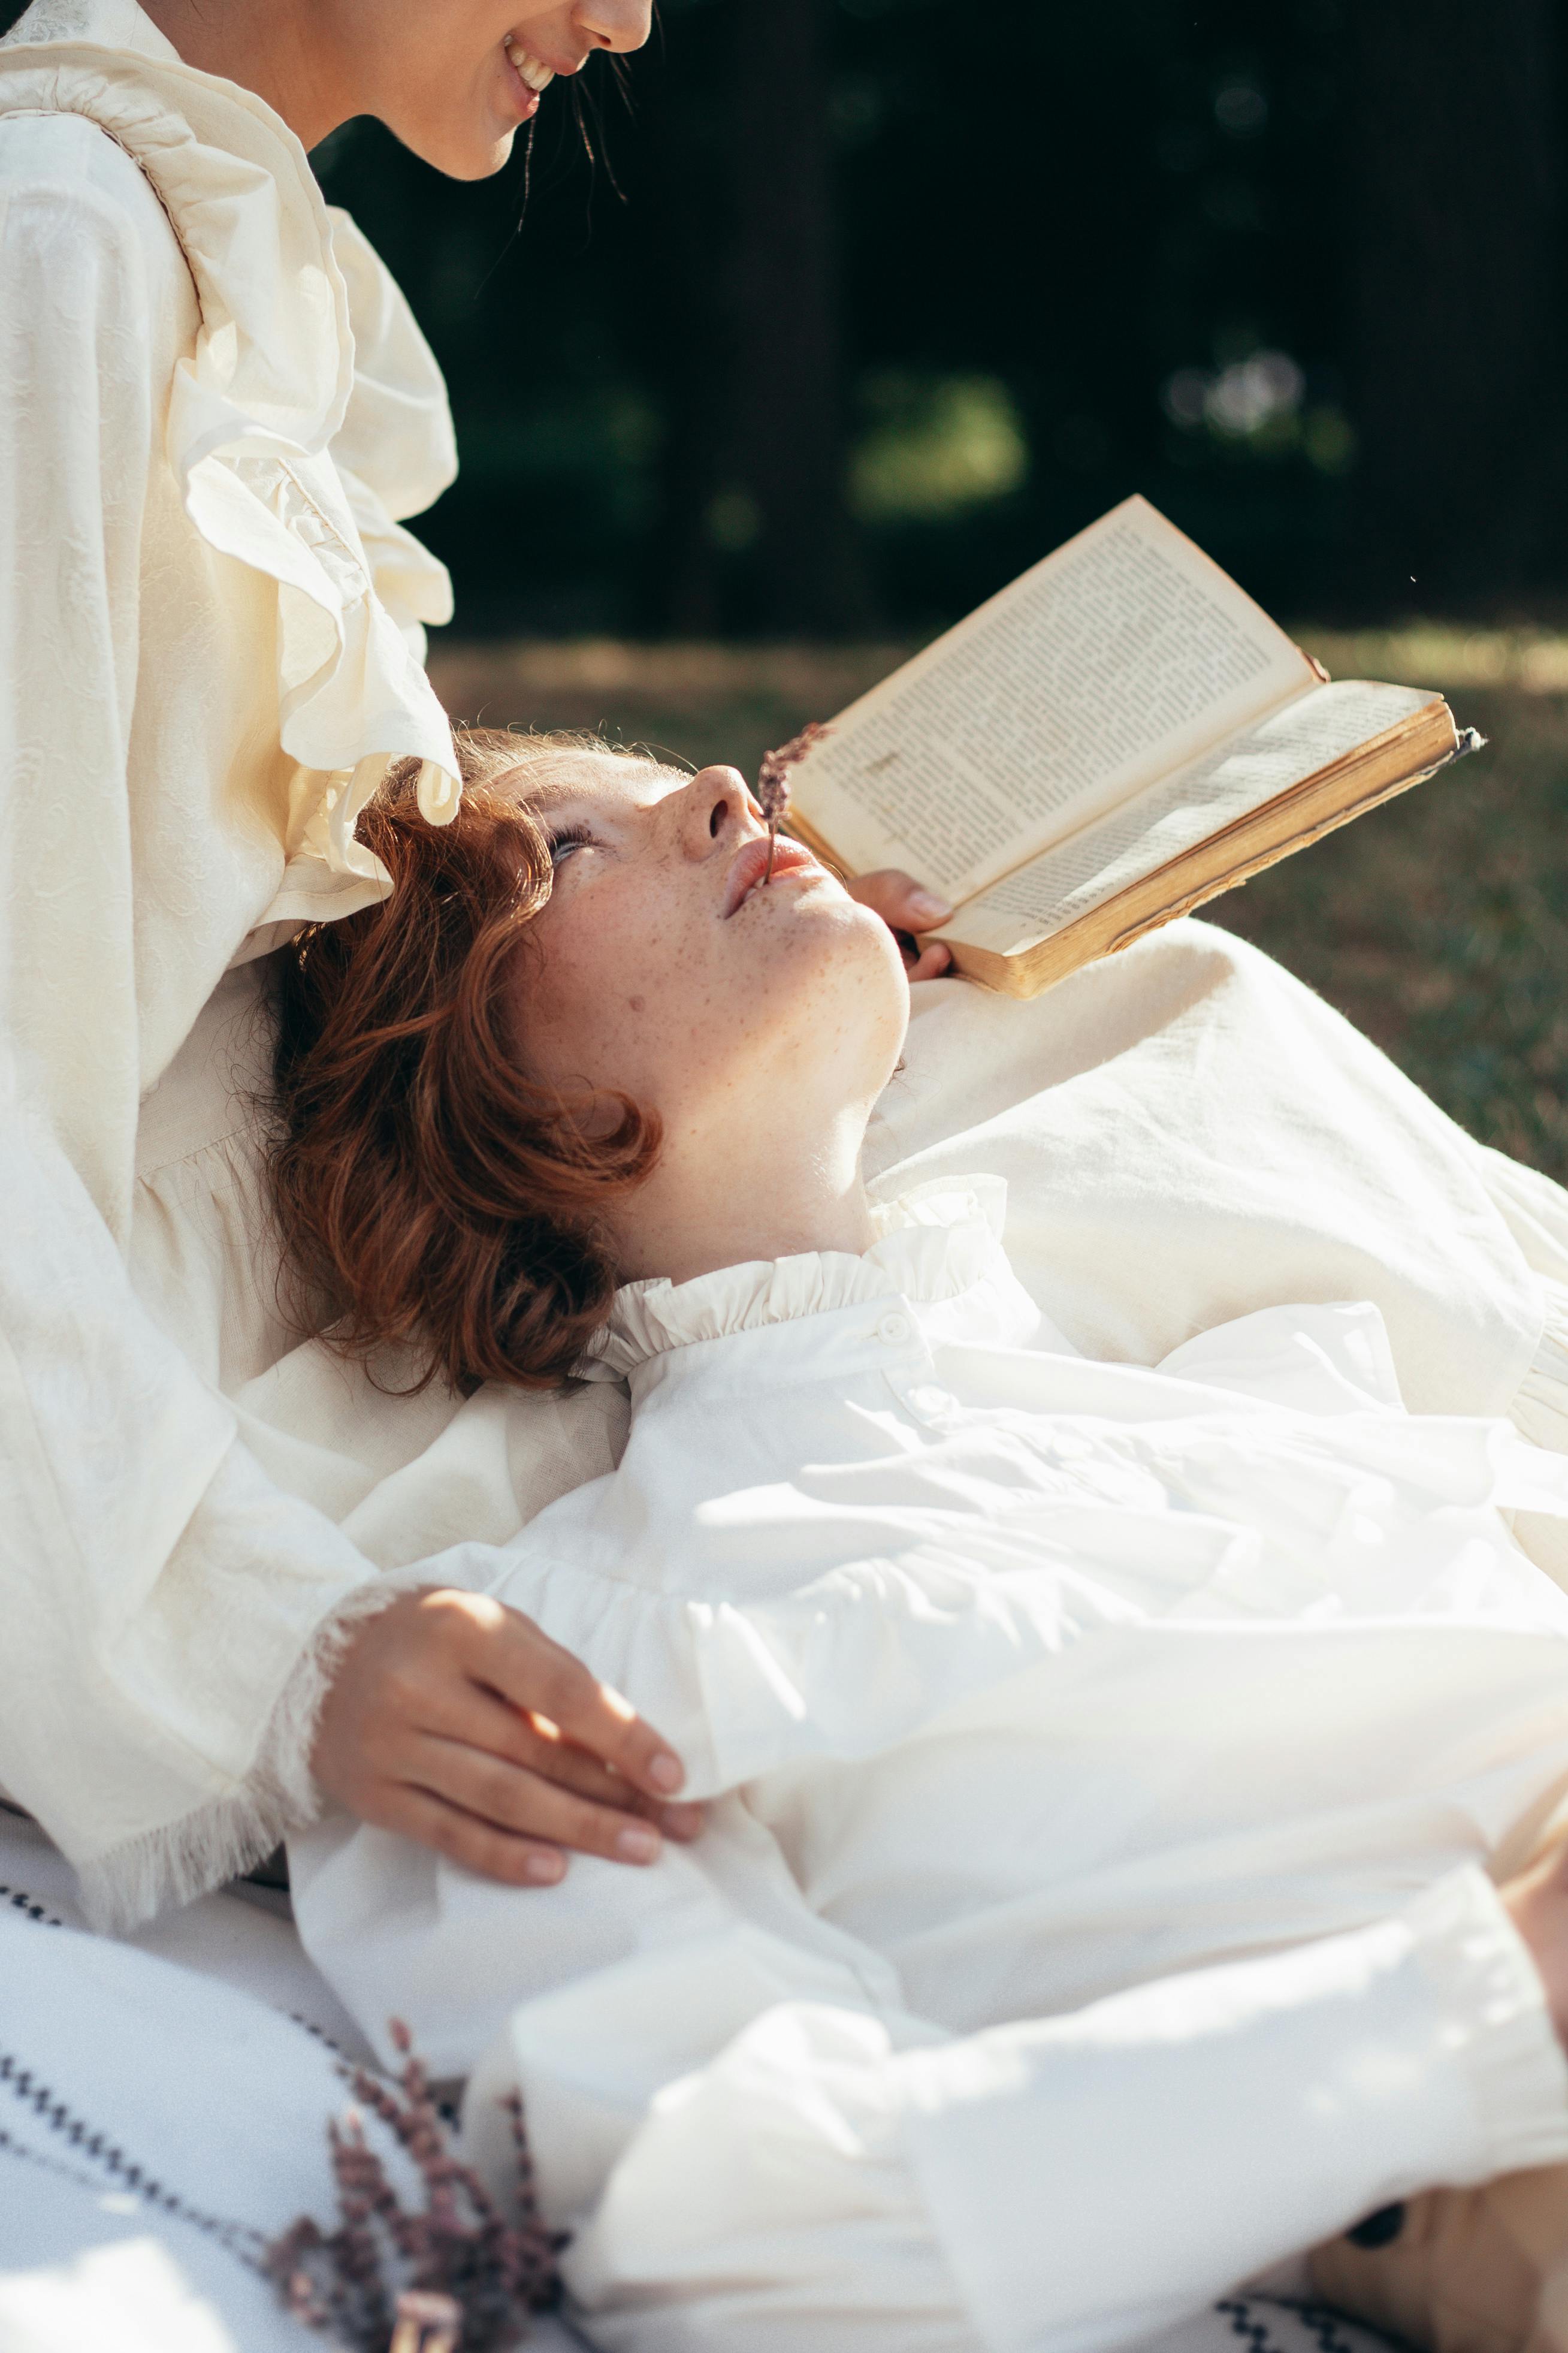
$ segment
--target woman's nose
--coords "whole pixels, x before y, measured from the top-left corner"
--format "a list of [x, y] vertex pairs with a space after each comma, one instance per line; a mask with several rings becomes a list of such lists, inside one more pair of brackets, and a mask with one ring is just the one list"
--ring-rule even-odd
[[689, 783], [681, 797], [681, 841], [687, 856], [695, 860], [710, 858], [721, 845], [736, 846], [752, 807], [751, 797], [742, 775], [732, 767], [717, 765], [703, 769]]
[[579, 0], [574, 13], [579, 30], [597, 47], [626, 54], [641, 48], [648, 40], [651, 29], [652, 0]]

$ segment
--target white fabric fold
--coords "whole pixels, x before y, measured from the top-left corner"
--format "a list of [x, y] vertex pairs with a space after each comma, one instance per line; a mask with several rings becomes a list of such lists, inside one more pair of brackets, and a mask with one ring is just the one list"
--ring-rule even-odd
[[601, 2206], [568, 2257], [572, 2288], [599, 2345], [643, 2353], [725, 2353], [741, 2344], [760, 2353], [979, 2353], [983, 2341], [924, 2200], [908, 2150], [905, 2103], [887, 2030], [873, 2017], [799, 2000], [768, 2010], [703, 2070], [670, 2086], [613, 2171]]
[[[1248, 944], [1205, 923], [1184, 922], [1088, 967], [1030, 1003], [1000, 999], [947, 980], [914, 991], [904, 1069], [889, 1084], [872, 1123], [866, 1163], [879, 1193], [984, 1168], [1008, 1182], [1010, 1258], [1026, 1288], [1085, 1355], [1149, 1365], [1184, 1341], [1254, 1309], [1289, 1303], [1372, 1300], [1383, 1313], [1407, 1404], [1415, 1412], [1507, 1413], [1542, 1328], [1535, 1261], [1498, 1188], [1502, 1169], [1332, 1008]], [[1563, 1217], [1563, 1192], [1542, 1177], [1537, 1184]]]
[[1059, 2353], [1142, 2341], [1186, 2318], [1246, 2277], [1260, 2251], [1311, 2242], [1440, 2173], [1455, 2182], [1568, 2154], [1568, 2070], [1550, 2031], [1533, 1972], [1508, 1949], [1513, 1932], [1479, 1873], [1454, 1873], [1388, 1922], [1289, 1954], [1143, 1987], [1071, 2015], [955, 2041], [923, 2039], [854, 2010], [798, 1999], [763, 2013], [702, 2069], [670, 2084], [613, 2168], [602, 2202], [568, 2258], [571, 2282], [606, 2347], [678, 2353], [729, 2344], [858, 2353], [909, 2343], [959, 2353]]
[[[1154, 1371], [1016, 1343], [998, 1205], [954, 1176], [900, 1205], [863, 1260], [809, 1254], [624, 1295], [609, 1342], [633, 1391], [632, 1426], [618, 1469], [534, 1517], [487, 1589], [531, 1616], [671, 1735], [711, 1812], [702, 1841], [642, 1873], [577, 1859], [560, 1887], [519, 1897], [377, 1831], [331, 1820], [290, 1841], [298, 1921], [311, 1956], [373, 2040], [401, 2016], [450, 2073], [479, 2065], [468, 2107], [478, 2155], [503, 2145], [499, 2097], [521, 2085], [550, 2215], [575, 2233], [568, 2274], [597, 2336], [646, 2352], [731, 2342], [892, 2350], [908, 2342], [1068, 2353], [1136, 2340], [1393, 2196], [1568, 2154], [1568, 2080], [1531, 1966], [1482, 1876], [1524, 1862], [1568, 1798], [1568, 1599], [1513, 1544], [1502, 1513], [1515, 1500], [1568, 1517], [1568, 1468], [1500, 1421], [1406, 1414], [1379, 1314], [1357, 1303], [1264, 1308], [1185, 1342]], [[475, 1585], [495, 1558], [458, 1546], [434, 1571]]]
[[1521, 1388], [1511, 1417], [1523, 1434], [1537, 1445], [1568, 1451], [1568, 1285], [1542, 1277], [1545, 1314], [1542, 1338]]
[[[1290, 2247], [1312, 2246], [1365, 2213], [1439, 2181], [1466, 2185], [1517, 2165], [1568, 2158], [1568, 2070], [1545, 2018], [1539, 1981], [1503, 1957], [1512, 1932], [1486, 1879], [1473, 1870], [1446, 1879], [1386, 1923], [1284, 1954], [1130, 1990], [1074, 2017], [1014, 2027], [900, 2059], [897, 2072], [909, 2121], [906, 2147], [921, 2198], [984, 2342], [996, 2353], [1049, 2347], [1074, 2353], [1139, 2340], [1173, 2325]], [[1126, 2130], [1136, 2113], [1150, 2119], [1145, 2135]], [[1181, 2137], [1194, 2162], [1175, 2162]]]
[[[1205, 1622], [1289, 1616], [1331, 1651], [1336, 1620], [1445, 1613], [1466, 1601], [1479, 1549], [1489, 1556], [1488, 1613], [1517, 1605], [1536, 1580], [1522, 1558], [1513, 1567], [1497, 1513], [1518, 1504], [1560, 1512], [1568, 1497], [1568, 1468], [1525, 1447], [1505, 1424], [1403, 1416], [1379, 1318], [1367, 1309], [1267, 1310], [1186, 1344], [1159, 1373], [1016, 1348], [1012, 1316], [1023, 1296], [972, 1189], [931, 1187], [863, 1258], [811, 1254], [621, 1293], [603, 1350], [632, 1381], [634, 1428], [618, 1473], [552, 1506], [510, 1547], [505, 1593], [662, 1725], [687, 1761], [693, 1795], [710, 1795], [808, 1759], [868, 1757], [891, 1748], [967, 1696], [1141, 1625], [1180, 1627], [1193, 1698], [1206, 1674], [1223, 1691], [1228, 1645], [1205, 1652]], [[492, 1555], [458, 1548], [438, 1564], [445, 1579], [472, 1585], [492, 1575]]]

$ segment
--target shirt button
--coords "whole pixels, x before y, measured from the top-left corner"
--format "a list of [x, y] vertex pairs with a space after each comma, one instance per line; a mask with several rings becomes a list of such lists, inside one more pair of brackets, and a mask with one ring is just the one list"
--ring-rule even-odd
[[909, 1318], [900, 1313], [893, 1312], [883, 1315], [876, 1328], [876, 1336], [887, 1345], [900, 1345], [909, 1341], [912, 1334], [912, 1326]]

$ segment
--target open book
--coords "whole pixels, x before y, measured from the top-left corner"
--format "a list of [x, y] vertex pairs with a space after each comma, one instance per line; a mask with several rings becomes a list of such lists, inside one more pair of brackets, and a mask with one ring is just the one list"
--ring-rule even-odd
[[1436, 693], [1369, 682], [1332, 682], [1238, 586], [1145, 501], [1133, 497], [1048, 556], [846, 711], [793, 775], [789, 828], [843, 871], [903, 867], [949, 900], [957, 913], [941, 933], [960, 971], [1011, 996], [1026, 997], [1200, 903], [1423, 778], [1478, 744]]

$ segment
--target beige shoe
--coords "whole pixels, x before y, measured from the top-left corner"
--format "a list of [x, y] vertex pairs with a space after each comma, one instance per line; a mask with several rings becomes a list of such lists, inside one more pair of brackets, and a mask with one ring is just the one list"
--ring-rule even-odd
[[1478, 2189], [1434, 2190], [1372, 2218], [1355, 2232], [1315, 2250], [1309, 2262], [1314, 2291], [1326, 2303], [1428, 2353], [1568, 2353], [1568, 2165], [1507, 2176]]

